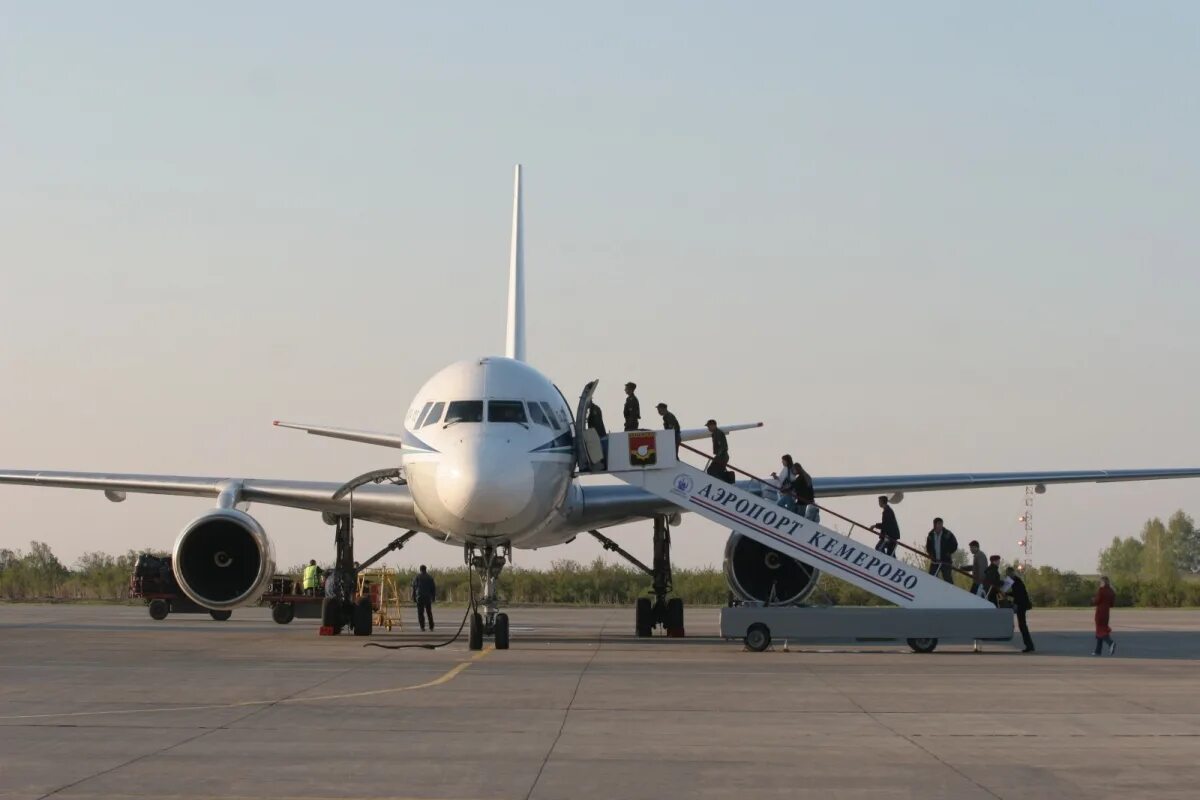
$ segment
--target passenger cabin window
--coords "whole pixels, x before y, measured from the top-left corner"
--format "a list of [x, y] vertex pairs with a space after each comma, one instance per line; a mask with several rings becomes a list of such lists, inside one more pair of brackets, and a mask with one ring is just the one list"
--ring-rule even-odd
[[414, 429], [422, 427], [426, 416], [429, 412], [433, 403], [428, 401], [423, 407], [414, 425]]
[[540, 425], [553, 429], [552, 423], [547, 419], [543, 410], [537, 402], [531, 401], [528, 404], [530, 417], [534, 423]]
[[488, 421], [494, 423], [513, 423], [526, 424], [526, 416], [524, 403], [520, 401], [490, 400], [488, 404]]
[[446, 425], [459, 422], [478, 423], [483, 421], [483, 401], [451, 401], [448, 406], [445, 421]]
[[444, 402], [439, 401], [433, 404], [421, 427], [432, 425], [437, 423], [440, 419], [445, 406]]

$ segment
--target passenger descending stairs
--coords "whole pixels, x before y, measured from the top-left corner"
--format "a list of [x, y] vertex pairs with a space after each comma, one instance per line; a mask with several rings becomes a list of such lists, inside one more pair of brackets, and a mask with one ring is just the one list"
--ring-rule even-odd
[[609, 433], [608, 473], [771, 548], [831, 574], [903, 608], [969, 609], [993, 607], [988, 601], [939, 578], [838, 533], [738, 487], [711, 476], [677, 459], [672, 431]]

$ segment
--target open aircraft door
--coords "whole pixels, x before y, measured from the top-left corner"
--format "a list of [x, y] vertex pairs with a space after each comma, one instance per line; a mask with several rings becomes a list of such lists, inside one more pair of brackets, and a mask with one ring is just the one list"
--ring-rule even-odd
[[587, 422], [588, 409], [598, 383], [598, 378], [586, 384], [580, 396], [575, 422], [576, 435], [575, 440], [577, 464], [580, 472], [594, 471], [603, 468], [604, 454], [600, 436], [597, 431], [588, 427]]

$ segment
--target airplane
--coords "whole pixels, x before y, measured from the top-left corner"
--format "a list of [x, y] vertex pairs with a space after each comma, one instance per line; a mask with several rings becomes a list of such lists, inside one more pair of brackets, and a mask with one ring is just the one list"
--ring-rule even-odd
[[[198, 605], [220, 611], [257, 603], [274, 570], [272, 544], [261, 524], [246, 511], [251, 502], [316, 511], [336, 530], [335, 596], [326, 600], [322, 622], [338, 630], [347, 625], [358, 635], [372, 632], [369, 599], [351, 599], [355, 572], [419, 532], [460, 549], [481, 584], [482, 596], [469, 603], [469, 648], [481, 649], [484, 634], [493, 636], [496, 649], [509, 648], [509, 616], [499, 610], [498, 579], [513, 550], [565, 545], [586, 532], [651, 575], [653, 600], [640, 597], [635, 606], [635, 633], [646, 637], [660, 624], [670, 635], [683, 633], [683, 604], [671, 594], [670, 528], [680, 524], [681, 508], [635, 485], [597, 485], [587, 477], [603, 470], [604, 437], [586, 425], [597, 381], [588, 382], [574, 407], [554, 383], [526, 361], [522, 168], [515, 167], [505, 355], [459, 360], [436, 373], [417, 391], [397, 434], [278, 421], [278, 427], [397, 450], [391, 465], [346, 483], [246, 478], [0, 470], [0, 483], [99, 490], [112, 502], [124, 502], [129, 492], [215, 498], [215, 507], [186, 524], [173, 543], [173, 564], [180, 589]], [[1040, 493], [1049, 484], [1200, 477], [1200, 468], [819, 477], [812, 482], [817, 498], [867, 494], [889, 495], [898, 503], [906, 492], [1035, 485]], [[814, 589], [819, 571], [734, 532], [726, 543], [724, 567], [730, 591], [743, 600], [780, 604], [799, 603]], [[353, 522], [356, 518], [406, 529], [406, 533], [361, 566], [353, 561]], [[644, 565], [600, 531], [617, 525], [653, 520], [654, 564]], [[681, 430], [682, 442], [707, 438], [710, 433], [704, 427]], [[761, 422], [722, 426], [726, 433], [761, 426]]]

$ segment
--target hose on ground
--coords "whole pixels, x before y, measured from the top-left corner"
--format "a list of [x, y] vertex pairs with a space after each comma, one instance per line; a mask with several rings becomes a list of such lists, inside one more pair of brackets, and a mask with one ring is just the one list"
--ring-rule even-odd
[[457, 631], [451, 638], [439, 643], [414, 643], [391, 645], [372, 642], [365, 643], [362, 647], [374, 647], [391, 650], [410, 649], [422, 649], [433, 650], [450, 645], [459, 639], [471, 614], [476, 611], [476, 601], [473, 589], [473, 578], [468, 574], [469, 583], [470, 599], [463, 618]]

